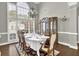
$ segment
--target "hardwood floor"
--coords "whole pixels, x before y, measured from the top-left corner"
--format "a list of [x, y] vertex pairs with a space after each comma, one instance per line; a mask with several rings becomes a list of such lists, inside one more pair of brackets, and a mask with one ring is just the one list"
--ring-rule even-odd
[[[60, 54], [57, 56], [79, 56], [79, 48], [78, 50], [72, 49], [66, 46], [58, 44], [58, 45], [55, 46], [55, 49], [60, 51]], [[2, 46], [0, 47], [1, 55], [4, 56], [18, 56], [17, 49], [16, 51], [15, 44], [10, 44], [12, 45], [8, 45]], [[79, 45], [79, 44], [78, 43], [78, 45]]]
[[0, 46], [1, 56], [18, 56], [18, 54], [15, 47], [15, 44], [11, 44], [11, 45]]
[[57, 44], [55, 49], [59, 50], [60, 52], [59, 56], [79, 56], [79, 48], [78, 50], [70, 48], [66, 46], [58, 44], [58, 46]]

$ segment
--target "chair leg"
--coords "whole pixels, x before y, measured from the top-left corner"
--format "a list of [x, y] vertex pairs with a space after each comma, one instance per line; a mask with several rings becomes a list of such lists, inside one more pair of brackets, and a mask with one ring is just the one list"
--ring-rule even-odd
[[49, 50], [48, 56], [55, 56], [54, 53], [55, 53], [54, 49], [50, 51]]
[[53, 56], [55, 56], [54, 53], [54, 48], [53, 51]]
[[55, 51], [54, 50], [55, 46], [53, 46], [53, 56], [55, 56]]

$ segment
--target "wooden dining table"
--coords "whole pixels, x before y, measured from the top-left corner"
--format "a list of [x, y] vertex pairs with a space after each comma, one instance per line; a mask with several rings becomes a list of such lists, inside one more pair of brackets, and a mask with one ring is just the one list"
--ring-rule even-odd
[[31, 48], [37, 51], [37, 55], [39, 56], [39, 50], [41, 46], [40, 42], [41, 43], [43, 43], [47, 40], [46, 39], [50, 38], [48, 37], [50, 36], [40, 35], [36, 33], [26, 33], [24, 34], [25, 38], [26, 41], [28, 41], [26, 42], [30, 44]]

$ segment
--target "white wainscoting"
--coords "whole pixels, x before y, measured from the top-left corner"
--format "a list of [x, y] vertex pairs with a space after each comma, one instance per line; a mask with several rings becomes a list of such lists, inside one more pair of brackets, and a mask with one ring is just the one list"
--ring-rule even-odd
[[[68, 43], [58, 41], [58, 43], [69, 47], [69, 48], [78, 49], [78, 46], [73, 46]], [[58, 32], [59, 34], [63, 34], [74, 35], [78, 35], [78, 33], [66, 32]]]

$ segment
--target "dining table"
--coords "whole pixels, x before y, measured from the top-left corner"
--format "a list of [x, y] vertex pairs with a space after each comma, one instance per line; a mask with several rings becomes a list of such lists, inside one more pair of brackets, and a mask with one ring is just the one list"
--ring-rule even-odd
[[47, 38], [48, 40], [49, 36], [42, 35], [35, 33], [26, 33], [24, 34], [25, 40], [29, 45], [30, 43], [30, 47], [35, 50], [37, 51], [37, 55], [39, 56], [40, 55], [39, 50], [41, 46], [40, 42], [41, 43], [44, 43], [46, 40]]

